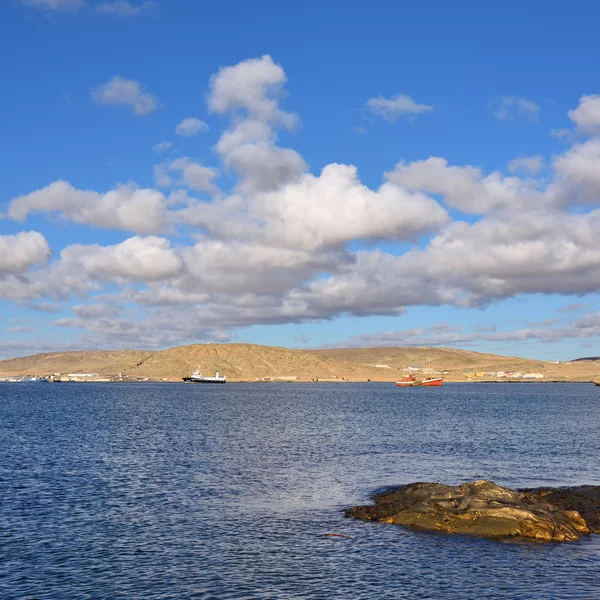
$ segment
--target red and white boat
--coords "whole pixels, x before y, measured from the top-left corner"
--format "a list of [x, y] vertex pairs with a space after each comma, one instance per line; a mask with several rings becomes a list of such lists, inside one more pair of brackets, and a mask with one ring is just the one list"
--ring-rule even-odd
[[414, 375], [408, 375], [395, 382], [397, 387], [405, 387], [422, 386], [429, 387], [438, 386], [442, 386], [443, 381], [442, 377], [429, 378], [424, 380], [417, 380]]

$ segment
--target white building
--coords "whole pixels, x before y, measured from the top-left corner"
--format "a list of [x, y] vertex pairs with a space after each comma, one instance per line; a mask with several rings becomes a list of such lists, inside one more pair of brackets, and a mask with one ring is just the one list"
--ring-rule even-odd
[[75, 373], [66, 375], [70, 378], [91, 378], [98, 377], [98, 373]]

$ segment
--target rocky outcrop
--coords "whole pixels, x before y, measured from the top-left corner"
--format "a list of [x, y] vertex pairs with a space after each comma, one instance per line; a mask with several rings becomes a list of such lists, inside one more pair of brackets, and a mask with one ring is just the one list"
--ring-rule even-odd
[[436, 483], [417, 483], [401, 486], [373, 497], [374, 505], [353, 507], [346, 511], [346, 516], [353, 518], [378, 521], [428, 530], [493, 538], [516, 537], [529, 538], [542, 541], [572, 541], [590, 533], [590, 529], [580, 514], [569, 506], [561, 507], [548, 501], [548, 496], [538, 491], [531, 492], [513, 490], [499, 486], [490, 481], [482, 480], [453, 486]]
[[600, 533], [600, 486], [583, 485], [585, 486], [553, 488], [545, 487], [519, 490], [521, 491], [540, 498], [558, 508], [564, 510], [576, 510], [585, 521], [591, 532], [598, 534]]

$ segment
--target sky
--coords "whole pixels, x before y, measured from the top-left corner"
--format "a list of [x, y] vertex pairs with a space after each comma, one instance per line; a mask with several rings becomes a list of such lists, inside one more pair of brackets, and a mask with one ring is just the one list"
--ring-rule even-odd
[[88, 349], [159, 349], [188, 343], [243, 342], [299, 348], [331, 347], [440, 346], [551, 360], [600, 355], [600, 89], [597, 33], [600, 5], [592, 1], [540, 2], [431, 1], [427, 3], [338, 1], [318, 2], [147, 0], [6, 0], [0, 4], [0, 71], [4, 83], [0, 101], [0, 358], [52, 351]]

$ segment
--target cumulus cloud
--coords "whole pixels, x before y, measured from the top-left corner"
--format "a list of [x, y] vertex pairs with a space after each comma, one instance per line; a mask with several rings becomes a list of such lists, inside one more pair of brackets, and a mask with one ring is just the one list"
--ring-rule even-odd
[[351, 258], [343, 252], [334, 252], [314, 253], [306, 250], [275, 247], [266, 244], [241, 242], [225, 242], [213, 240], [202, 240], [192, 247], [182, 249], [181, 254], [186, 266], [187, 279], [174, 282], [182, 288], [195, 293], [199, 291], [216, 293], [270, 295], [279, 296], [304, 281], [310, 280], [321, 272], [330, 272], [352, 262]]
[[145, 116], [150, 114], [157, 110], [161, 105], [157, 98], [150, 93], [145, 91], [141, 83], [134, 80], [129, 80], [119, 76], [114, 76], [108, 82], [93, 89], [91, 93], [92, 98], [97, 104], [129, 106], [135, 116]]
[[519, 200], [532, 196], [540, 196], [531, 184], [516, 177], [506, 177], [497, 171], [486, 176], [480, 168], [469, 165], [461, 167], [449, 166], [446, 159], [439, 157], [431, 157], [425, 160], [408, 163], [401, 161], [392, 172], [385, 173], [388, 180], [414, 191], [419, 190], [435, 194], [441, 194], [448, 205], [455, 207], [466, 213], [484, 214], [492, 210], [516, 204]]
[[600, 203], [600, 138], [594, 138], [573, 146], [563, 154], [556, 157], [553, 164], [557, 178], [557, 183], [565, 203], [588, 203], [596, 205]]
[[581, 97], [579, 105], [574, 109], [569, 111], [568, 116], [575, 124], [580, 132], [590, 134], [595, 134], [600, 133], [600, 95], [585, 95]]
[[[218, 176], [218, 171], [214, 168], [205, 166], [186, 157], [182, 157], [154, 167], [154, 175], [156, 184], [162, 187], [172, 187], [178, 185], [184, 185], [195, 191], [202, 192], [216, 192], [218, 189], [213, 180]], [[180, 178], [176, 179], [169, 173], [180, 173]]]
[[433, 105], [419, 104], [409, 96], [403, 94], [399, 94], [392, 98], [387, 98], [380, 96], [372, 98], [367, 101], [367, 108], [374, 114], [383, 118], [388, 121], [392, 122], [401, 117], [413, 118], [418, 115], [435, 110]]
[[246, 122], [241, 124], [233, 131], [224, 134], [216, 146], [217, 151], [221, 153], [225, 166], [237, 173], [241, 180], [238, 189], [243, 192], [249, 194], [265, 191], [274, 190], [289, 182], [297, 180], [306, 170], [307, 166], [303, 158], [295, 150], [275, 146], [275, 134], [269, 130], [263, 138], [260, 132], [260, 127], [253, 127], [258, 124], [254, 122]]
[[0, 235], [0, 275], [3, 273], [20, 273], [26, 271], [35, 265], [41, 265], [46, 263], [50, 259], [52, 252], [45, 238], [41, 233], [34, 231], [22, 232], [15, 235]]
[[231, 67], [224, 67], [210, 79], [209, 109], [218, 114], [230, 114], [233, 118], [232, 127], [224, 132], [216, 146], [226, 167], [234, 171], [240, 179], [238, 188], [245, 193], [251, 193], [274, 189], [300, 176], [306, 169], [306, 164], [301, 156], [294, 150], [276, 146], [276, 127], [291, 129], [298, 125], [297, 115], [281, 110], [279, 100], [284, 94], [284, 85], [287, 79], [283, 68], [275, 63], [269, 55], [256, 59], [249, 59]]
[[524, 98], [511, 96], [506, 96], [498, 99], [492, 103], [494, 117], [500, 120], [513, 120], [518, 118], [522, 118], [534, 122], [538, 120], [540, 111], [540, 107], [532, 101]]
[[154, 189], [140, 189], [130, 185], [124, 185], [103, 194], [88, 190], [78, 190], [66, 181], [56, 181], [46, 187], [11, 200], [9, 205], [8, 216], [13, 219], [21, 221], [25, 220], [29, 214], [41, 212], [49, 213], [57, 212], [64, 218], [80, 224], [85, 224], [102, 228], [121, 229], [141, 233], [153, 233], [165, 230], [169, 227], [166, 213], [167, 203], [163, 194]]
[[[522, 294], [584, 294], [600, 290], [600, 255], [596, 233], [600, 227], [600, 139], [591, 135], [546, 162], [541, 156], [517, 157], [502, 171], [488, 171], [473, 165], [452, 165], [442, 156], [409, 162], [401, 161], [375, 186], [364, 185], [355, 166], [332, 163], [313, 174], [300, 154], [277, 144], [280, 129], [292, 130], [299, 118], [283, 109], [286, 76], [281, 66], [265, 56], [220, 69], [210, 81], [209, 110], [227, 118], [225, 129], [214, 148], [224, 168], [234, 175], [229, 195], [215, 186], [220, 171], [186, 156], [155, 165], [156, 185], [175, 188], [167, 198], [159, 190], [120, 186], [106, 193], [77, 189], [62, 180], [9, 202], [8, 217], [22, 221], [33, 213], [55, 213], [75, 223], [130, 231], [139, 235], [112, 246], [80, 245], [67, 247], [52, 261], [44, 238], [31, 237], [28, 242], [0, 239], [0, 296], [33, 308], [76, 301], [72, 316], [56, 324], [83, 330], [82, 340], [97, 345], [114, 340], [117, 344], [150, 347], [201, 339], [226, 339], [235, 329], [256, 324], [299, 323], [342, 315], [401, 315], [412, 305], [475, 307]], [[460, 332], [441, 328], [426, 334], [413, 331], [411, 339], [470, 340], [459, 335], [503, 333], [495, 331]], [[589, 103], [572, 117], [580, 131], [590, 131]], [[176, 247], [167, 239], [150, 235], [166, 231], [181, 234]], [[539, 325], [533, 324], [518, 334], [526, 340]], [[392, 252], [383, 250], [380, 242], [400, 243]], [[195, 192], [213, 195], [212, 201], [199, 200]], [[155, 151], [170, 150], [171, 142], [161, 142]], [[515, 116], [520, 112], [519, 103], [508, 103]]]
[[261, 122], [280, 125], [287, 128], [293, 128], [297, 123], [297, 116], [281, 110], [277, 99], [283, 94], [283, 86], [287, 79], [283, 68], [274, 62], [270, 55], [265, 55], [260, 58], [249, 59], [232, 66], [221, 68], [217, 74], [211, 77], [208, 103], [210, 111], [220, 114], [241, 110], [246, 113], [254, 120]]
[[82, 268], [91, 278], [106, 281], [121, 279], [134, 282], [145, 282], [160, 281], [173, 277], [180, 273], [183, 265], [182, 261], [167, 239], [154, 236], [145, 237], [135, 236], [117, 245], [104, 247], [97, 245], [77, 245], [69, 246], [61, 252], [61, 259], [62, 267], [66, 269]]
[[314, 281], [292, 295], [309, 305], [324, 306], [357, 314], [376, 309], [381, 313], [391, 313], [405, 306], [450, 304], [461, 307], [482, 306], [495, 299], [509, 298], [519, 294], [552, 293], [583, 294], [600, 289], [600, 251], [595, 241], [594, 231], [600, 224], [600, 210], [584, 215], [549, 214], [526, 220], [518, 213], [508, 213], [482, 219], [474, 223], [453, 222], [435, 236], [424, 250], [414, 249], [398, 256], [377, 251], [356, 253], [356, 265], [347, 271]]
[[269, 224], [264, 233], [265, 237], [279, 243], [307, 249], [346, 244], [352, 240], [388, 240], [415, 239], [422, 233], [437, 229], [447, 222], [448, 216], [445, 210], [434, 200], [422, 194], [411, 194], [403, 188], [392, 183], [385, 183], [375, 192], [360, 182], [356, 168], [352, 166], [332, 164], [325, 167], [319, 177], [307, 173], [298, 181], [287, 185], [276, 191], [263, 194], [257, 198], [253, 207], [263, 221]]
[[118, 316], [120, 311], [116, 306], [100, 303], [91, 303], [93, 304], [77, 305], [73, 305], [71, 309], [75, 315], [83, 319], [94, 319], [104, 317], [114, 317]]
[[186, 117], [176, 126], [175, 133], [185, 137], [190, 137], [198, 134], [199, 133], [208, 131], [209, 127], [205, 122], [197, 118], [193, 117]]

